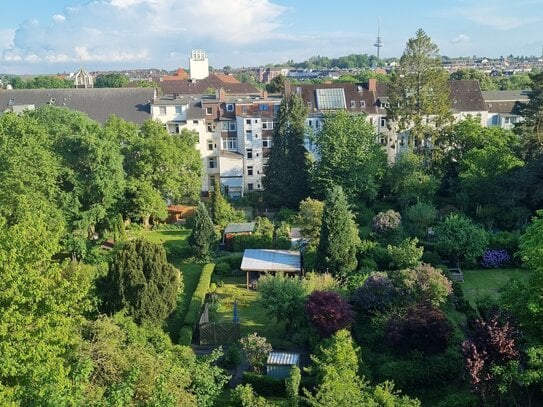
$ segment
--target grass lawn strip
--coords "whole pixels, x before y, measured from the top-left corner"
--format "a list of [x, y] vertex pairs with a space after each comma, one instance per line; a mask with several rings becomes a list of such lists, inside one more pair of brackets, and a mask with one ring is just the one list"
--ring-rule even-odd
[[527, 279], [529, 275], [529, 271], [522, 269], [480, 269], [476, 270], [463, 270], [464, 278], [464, 283], [461, 282], [465, 297], [473, 307], [475, 306], [475, 302], [478, 298], [487, 297], [495, 299], [499, 296], [498, 290], [505, 285], [512, 279], [516, 279], [522, 281]]

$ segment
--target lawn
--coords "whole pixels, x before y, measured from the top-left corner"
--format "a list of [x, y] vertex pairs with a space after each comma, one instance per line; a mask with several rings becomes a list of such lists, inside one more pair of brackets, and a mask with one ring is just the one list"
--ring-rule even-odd
[[461, 284], [466, 298], [473, 306], [477, 298], [485, 297], [496, 298], [498, 297], [498, 290], [505, 285], [512, 279], [525, 280], [528, 278], [529, 272], [523, 269], [481, 269], [477, 270], [464, 270], [463, 272], [465, 281]]
[[278, 323], [266, 315], [265, 311], [257, 302], [258, 296], [258, 292], [253, 290], [246, 290], [246, 276], [231, 276], [227, 277], [217, 276], [213, 276], [213, 282], [217, 283], [221, 280], [224, 284], [222, 287], [218, 286], [216, 292], [219, 297], [219, 306], [216, 315], [216, 321], [231, 321], [233, 317], [233, 313], [234, 301], [237, 301], [238, 314], [241, 324], [241, 336], [255, 332], [267, 338], [274, 348], [283, 348], [293, 345], [284, 339], [285, 333], [284, 323]]

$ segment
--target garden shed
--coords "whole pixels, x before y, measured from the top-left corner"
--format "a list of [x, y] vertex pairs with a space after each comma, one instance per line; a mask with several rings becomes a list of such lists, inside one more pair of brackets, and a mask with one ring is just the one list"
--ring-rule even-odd
[[282, 379], [289, 377], [291, 368], [295, 365], [299, 367], [300, 356], [298, 353], [282, 352], [270, 352], [267, 361], [266, 373], [267, 375], [275, 378]]
[[268, 249], [245, 249], [240, 270], [246, 271], [247, 281], [247, 288], [256, 288], [256, 283], [260, 275], [264, 273], [269, 273], [274, 274], [280, 272], [291, 275], [300, 276], [302, 272], [300, 251]]
[[223, 243], [231, 249], [232, 243], [232, 239], [234, 235], [247, 234], [252, 234], [256, 227], [256, 222], [250, 222], [246, 223], [231, 223], [227, 225], [224, 231], [223, 236]]

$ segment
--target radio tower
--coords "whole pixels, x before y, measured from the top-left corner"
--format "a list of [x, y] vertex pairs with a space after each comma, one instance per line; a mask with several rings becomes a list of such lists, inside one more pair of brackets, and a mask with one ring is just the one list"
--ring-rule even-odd
[[376, 42], [375, 41], [374, 45], [377, 49], [377, 58], [380, 59], [380, 48], [384, 46], [383, 45], [382, 39], [380, 35], [380, 17], [378, 20], [378, 30]]

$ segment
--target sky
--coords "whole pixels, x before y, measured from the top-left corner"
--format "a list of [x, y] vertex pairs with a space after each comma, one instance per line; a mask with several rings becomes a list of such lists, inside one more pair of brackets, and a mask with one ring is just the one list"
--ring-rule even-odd
[[187, 66], [191, 49], [202, 49], [207, 52], [210, 65], [216, 68], [225, 66], [244, 67], [303, 60], [315, 55], [334, 57], [351, 54], [374, 54], [378, 23], [380, 19], [382, 40], [381, 57], [400, 57], [407, 41], [421, 27], [438, 46], [442, 55], [492, 57], [512, 55], [541, 56], [543, 44], [543, 0], [423, 0], [413, 1], [397, 0], [379, 1], [357, 0], [343, 1], [301, 0], [8, 0], [0, 10], [0, 73], [15, 74], [50, 74], [76, 71], [81, 65], [90, 71], [141, 68], [159, 68], [171, 70]]

